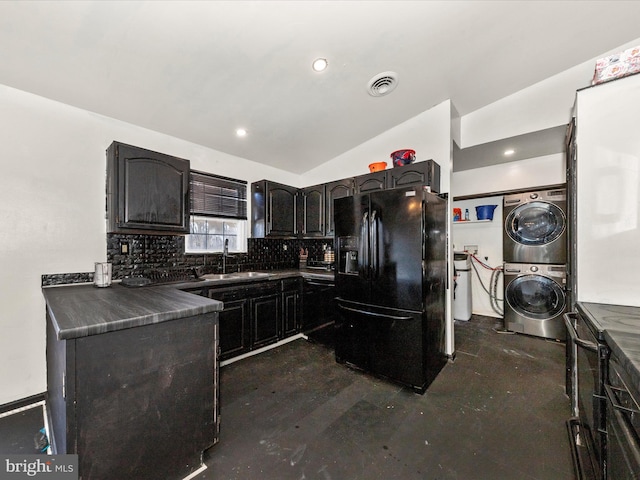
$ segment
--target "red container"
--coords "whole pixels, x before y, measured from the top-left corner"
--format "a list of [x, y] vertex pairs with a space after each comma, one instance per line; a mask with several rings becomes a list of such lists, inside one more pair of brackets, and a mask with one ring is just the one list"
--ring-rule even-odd
[[398, 150], [391, 153], [390, 158], [392, 159], [394, 167], [398, 167], [410, 164], [415, 161], [415, 151], [411, 149], [404, 149], [402, 150]]

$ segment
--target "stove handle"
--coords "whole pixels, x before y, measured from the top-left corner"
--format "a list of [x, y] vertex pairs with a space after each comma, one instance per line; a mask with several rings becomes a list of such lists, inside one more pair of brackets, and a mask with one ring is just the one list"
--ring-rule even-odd
[[578, 314], [574, 312], [571, 312], [563, 314], [564, 322], [572, 342], [573, 342], [578, 346], [587, 350], [598, 353], [598, 344], [588, 341], [579, 338], [576, 330], [573, 324], [572, 320], [577, 318]]

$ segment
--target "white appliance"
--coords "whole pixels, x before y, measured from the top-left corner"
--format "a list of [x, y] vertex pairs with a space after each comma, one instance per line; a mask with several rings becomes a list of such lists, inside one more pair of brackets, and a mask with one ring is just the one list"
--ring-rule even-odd
[[574, 142], [568, 150], [568, 186], [574, 193], [574, 201], [570, 207], [574, 231], [571, 242], [576, 255], [571, 259], [573, 301], [636, 306], [640, 306], [640, 255], [637, 251], [640, 239], [640, 75], [636, 74], [578, 91], [576, 96]]
[[462, 252], [454, 252], [454, 266], [456, 275], [454, 293], [453, 312], [453, 316], [455, 320], [469, 321], [472, 315], [471, 261], [470, 255]]
[[111, 285], [112, 273], [112, 264], [107, 262], [95, 262], [94, 281], [94, 285], [97, 287], [108, 287]]

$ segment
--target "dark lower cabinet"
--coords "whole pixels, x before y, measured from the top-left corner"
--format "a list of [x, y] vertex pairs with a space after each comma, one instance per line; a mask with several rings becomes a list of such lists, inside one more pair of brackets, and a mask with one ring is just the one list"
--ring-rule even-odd
[[302, 279], [296, 278], [297, 279], [283, 280], [282, 285], [282, 336], [287, 337], [299, 333], [301, 326], [302, 304]]
[[302, 281], [299, 277], [277, 281], [256, 282], [222, 287], [208, 287], [186, 290], [196, 294], [224, 302], [224, 308], [219, 314], [219, 359], [223, 361], [279, 341], [300, 332], [302, 308]]
[[202, 295], [224, 302], [224, 308], [219, 314], [219, 359], [224, 360], [238, 355], [248, 350], [250, 345], [250, 339], [249, 330], [250, 326], [249, 311], [250, 313], [249, 302], [245, 289], [233, 288], [224, 288], [226, 289], [211, 290], [203, 292], [192, 292]]
[[251, 304], [252, 316], [251, 321], [252, 325], [251, 348], [258, 348], [278, 341], [280, 330], [279, 326], [281, 321], [279, 309], [280, 303], [280, 292], [276, 285], [266, 285], [256, 289], [259, 296], [250, 299]]
[[78, 476], [83, 480], [128, 479], [147, 480], [184, 478], [202, 466], [202, 452], [212, 446], [218, 439], [218, 371], [216, 359], [217, 337], [217, 312], [83, 337], [58, 340], [51, 317], [47, 314], [47, 406], [50, 431], [49, 438], [54, 454], [78, 454]]

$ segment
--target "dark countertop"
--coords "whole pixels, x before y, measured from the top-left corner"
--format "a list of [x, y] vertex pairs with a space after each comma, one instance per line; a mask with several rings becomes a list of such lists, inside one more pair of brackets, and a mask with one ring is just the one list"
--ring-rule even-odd
[[580, 313], [586, 316], [596, 330], [601, 340], [605, 341], [612, 352], [617, 358], [633, 383], [636, 391], [640, 391], [640, 307], [624, 306], [579, 302], [576, 307]]
[[255, 276], [242, 275], [196, 281], [176, 282], [168, 285], [136, 287], [126, 287], [115, 282], [108, 288], [99, 288], [87, 284], [43, 287], [43, 294], [59, 340], [75, 338], [167, 321], [189, 316], [223, 310], [223, 303], [181, 290], [196, 289], [206, 287], [273, 281], [297, 277], [333, 280], [334, 271], [311, 269], [291, 269], [277, 271], [259, 272], [267, 275]]
[[223, 304], [217, 301], [185, 292], [170, 286], [164, 286], [140, 288], [129, 288], [116, 284], [106, 288], [98, 288], [92, 285], [83, 284], [66, 286], [46, 287], [42, 289], [46, 304], [59, 340], [81, 337], [188, 317], [222, 310]]

